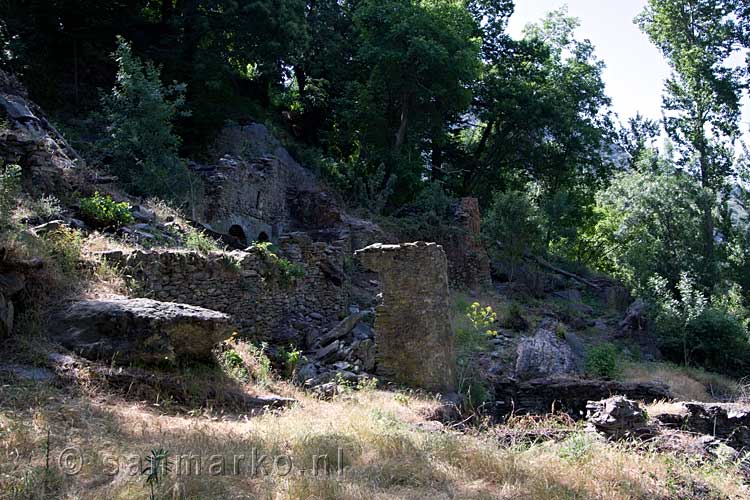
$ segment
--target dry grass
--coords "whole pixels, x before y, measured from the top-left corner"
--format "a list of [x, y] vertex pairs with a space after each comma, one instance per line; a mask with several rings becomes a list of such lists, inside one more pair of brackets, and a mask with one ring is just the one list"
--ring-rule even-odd
[[677, 399], [685, 401], [699, 401], [710, 402], [730, 399], [734, 399], [740, 396], [741, 386], [730, 378], [698, 369], [674, 365], [666, 363], [627, 363], [624, 368], [622, 379], [641, 382], [657, 381], [666, 384]]
[[[594, 499], [750, 498], [735, 467], [691, 463], [653, 450], [606, 443], [573, 427], [567, 438], [530, 444], [500, 445], [492, 430], [469, 433], [424, 430], [422, 415], [436, 403], [433, 399], [410, 394], [408, 406], [394, 393], [370, 390], [325, 402], [307, 396], [288, 386], [275, 388], [294, 395], [301, 403], [288, 410], [251, 418], [213, 413], [165, 414], [158, 408], [142, 403], [127, 402], [102, 394], [92, 397], [61, 390], [47, 384], [1, 380], [0, 389], [0, 491], [10, 498], [13, 490], [19, 498], [40, 498], [44, 489], [49, 498], [134, 499], [149, 498], [142, 474], [133, 464], [154, 448], [165, 448], [173, 458], [172, 470], [160, 485], [158, 498], [210, 499], [249, 498], [290, 499], [394, 499], [411, 498]], [[280, 458], [276, 472], [251, 474], [249, 463], [239, 459], [239, 476], [232, 473], [236, 456], [250, 460], [253, 451], [259, 456], [288, 457], [299, 472], [285, 475], [286, 458]], [[61, 451], [72, 446], [81, 451], [85, 461], [79, 474], [68, 476], [61, 472], [58, 462]], [[202, 456], [201, 475], [186, 475], [186, 467], [197, 464], [188, 460], [190, 454]], [[49, 471], [45, 471], [47, 429], [51, 430]], [[223, 461], [223, 474], [211, 475], [210, 463], [219, 463]], [[518, 420], [515, 427], [542, 425]], [[182, 457], [182, 474], [177, 474], [177, 457]]]

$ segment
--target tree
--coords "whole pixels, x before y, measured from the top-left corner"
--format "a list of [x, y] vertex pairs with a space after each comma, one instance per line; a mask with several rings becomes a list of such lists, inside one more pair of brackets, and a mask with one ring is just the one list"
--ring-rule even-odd
[[612, 273], [638, 292], [648, 290], [648, 280], [655, 275], [663, 276], [670, 288], [674, 289], [679, 282], [681, 273], [688, 273], [693, 276], [701, 276], [703, 271], [700, 255], [701, 241], [700, 237], [702, 192], [694, 179], [683, 173], [675, 172], [674, 166], [670, 172], [630, 171], [616, 175], [609, 187], [597, 195], [597, 206], [598, 220], [588, 238], [589, 245], [594, 247], [590, 254], [598, 268]]
[[398, 197], [401, 202], [410, 200], [419, 189], [422, 176], [425, 172], [424, 154], [442, 146], [448, 129], [471, 102], [470, 86], [478, 74], [478, 41], [472, 37], [475, 31], [474, 21], [461, 2], [453, 0], [390, 0], [384, 1], [364, 0], [357, 4], [353, 17], [357, 38], [358, 81], [350, 88], [350, 102], [356, 103], [352, 112], [348, 115], [346, 128], [356, 132], [356, 141], [364, 146], [362, 153], [371, 165], [385, 164], [389, 176], [396, 175], [399, 181]]
[[606, 183], [611, 167], [607, 152], [611, 129], [608, 113], [609, 100], [604, 91], [602, 76], [603, 64], [594, 57], [594, 48], [588, 40], [578, 41], [573, 36], [578, 21], [561, 10], [549, 14], [540, 24], [528, 26], [522, 41], [505, 41], [502, 50], [493, 50], [484, 67], [482, 79], [478, 85], [473, 110], [478, 124], [472, 134], [466, 134], [465, 150], [466, 154], [459, 171], [456, 189], [462, 194], [475, 194], [486, 203], [494, 191], [521, 190], [530, 185], [536, 186], [535, 202], [542, 211], [545, 228], [545, 239], [548, 244], [557, 241], [563, 248], [571, 245], [577, 237], [577, 225], [586, 217], [596, 189]]
[[118, 47], [114, 55], [118, 65], [117, 79], [111, 94], [103, 98], [103, 107], [108, 123], [109, 136], [107, 142], [112, 154], [112, 168], [126, 187], [136, 194], [147, 195], [164, 195], [175, 196], [185, 191], [188, 180], [188, 173], [178, 154], [180, 139], [173, 131], [173, 123], [176, 118], [188, 114], [183, 108], [185, 85], [177, 84], [165, 87], [161, 83], [159, 70], [150, 62], [144, 63], [134, 55], [130, 43], [120, 37], [118, 41]]
[[702, 238], [706, 285], [717, 280], [718, 268], [714, 253], [715, 225], [713, 210], [717, 192], [723, 185], [732, 167], [731, 147], [737, 135], [740, 110], [739, 99], [743, 87], [740, 68], [728, 66], [728, 59], [737, 46], [738, 32], [733, 14], [738, 8], [738, 0], [650, 0], [647, 6], [635, 21], [667, 58], [672, 69], [672, 76], [667, 80], [663, 102], [665, 127], [679, 154], [678, 163], [698, 179], [705, 192], [702, 197], [703, 229]]

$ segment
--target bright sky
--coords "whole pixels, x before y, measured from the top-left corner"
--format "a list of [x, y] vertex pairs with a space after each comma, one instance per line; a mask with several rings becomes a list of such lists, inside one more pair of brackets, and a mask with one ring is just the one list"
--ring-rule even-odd
[[[509, 32], [515, 38], [520, 37], [526, 24], [540, 20], [546, 13], [567, 4], [569, 14], [581, 21], [575, 36], [580, 39], [588, 38], [595, 47], [597, 57], [605, 62], [604, 78], [608, 95], [612, 98], [614, 110], [623, 122], [638, 112], [649, 118], [661, 119], [661, 98], [664, 81], [670, 73], [669, 67], [659, 52], [632, 21], [645, 7], [646, 0], [516, 0], [515, 11], [509, 22]], [[741, 128], [747, 139], [750, 122], [750, 105], [746, 96]]]

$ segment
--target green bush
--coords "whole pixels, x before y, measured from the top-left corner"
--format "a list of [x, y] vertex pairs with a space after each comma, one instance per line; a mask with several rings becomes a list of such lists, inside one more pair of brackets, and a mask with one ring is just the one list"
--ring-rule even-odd
[[0, 227], [6, 227], [11, 225], [13, 209], [15, 208], [20, 191], [21, 175], [21, 167], [13, 164], [7, 165], [0, 169]]
[[305, 269], [301, 264], [292, 262], [284, 258], [279, 258], [277, 264], [280, 270], [281, 282], [286, 286], [291, 285], [295, 280], [303, 278], [305, 275]]
[[103, 108], [107, 119], [109, 136], [106, 146], [113, 153], [112, 169], [131, 193], [142, 195], [159, 195], [173, 197], [185, 193], [190, 187], [191, 179], [185, 164], [179, 157], [180, 138], [173, 130], [174, 121], [189, 114], [184, 110], [186, 85], [182, 84], [168, 86], [162, 85], [159, 69], [149, 62], [144, 62], [134, 55], [130, 43], [118, 36], [118, 45], [114, 56], [118, 66], [115, 88], [103, 100]]
[[492, 203], [482, 223], [482, 232], [492, 256], [508, 264], [509, 280], [513, 281], [516, 272], [526, 254], [533, 254], [541, 252], [544, 247], [544, 239], [538, 210], [533, 204], [526, 193], [513, 191], [504, 193], [496, 193]]
[[617, 347], [610, 343], [604, 343], [592, 347], [587, 353], [585, 365], [586, 372], [592, 376], [614, 378], [621, 372], [620, 356]]
[[81, 212], [84, 218], [89, 222], [99, 227], [116, 228], [133, 222], [133, 217], [131, 213], [129, 204], [125, 202], [116, 202], [108, 195], [104, 196], [97, 192], [93, 196], [85, 198], [81, 200]]
[[185, 237], [184, 245], [187, 249], [197, 251], [204, 254], [207, 254], [213, 251], [219, 251], [220, 247], [215, 240], [202, 231], [193, 228], [189, 228]]
[[650, 300], [654, 319], [655, 331], [661, 351], [668, 360], [688, 366], [699, 366], [707, 370], [738, 377], [746, 376], [750, 363], [750, 344], [747, 337], [747, 330], [742, 318], [737, 316], [745, 314], [729, 296], [708, 298], [698, 287], [695, 281], [686, 274], [682, 274], [678, 283], [676, 293], [670, 289], [666, 279], [656, 276], [650, 280]]

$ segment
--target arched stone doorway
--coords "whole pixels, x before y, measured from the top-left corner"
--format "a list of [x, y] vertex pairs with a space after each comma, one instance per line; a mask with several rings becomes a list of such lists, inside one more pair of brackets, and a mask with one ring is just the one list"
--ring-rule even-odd
[[267, 233], [265, 231], [261, 231], [258, 236], [257, 239], [258, 242], [265, 242], [269, 241], [269, 237]]
[[245, 232], [241, 226], [237, 225], [234, 225], [229, 228], [228, 234], [233, 237], [237, 239], [243, 246], [247, 246], [247, 238]]

